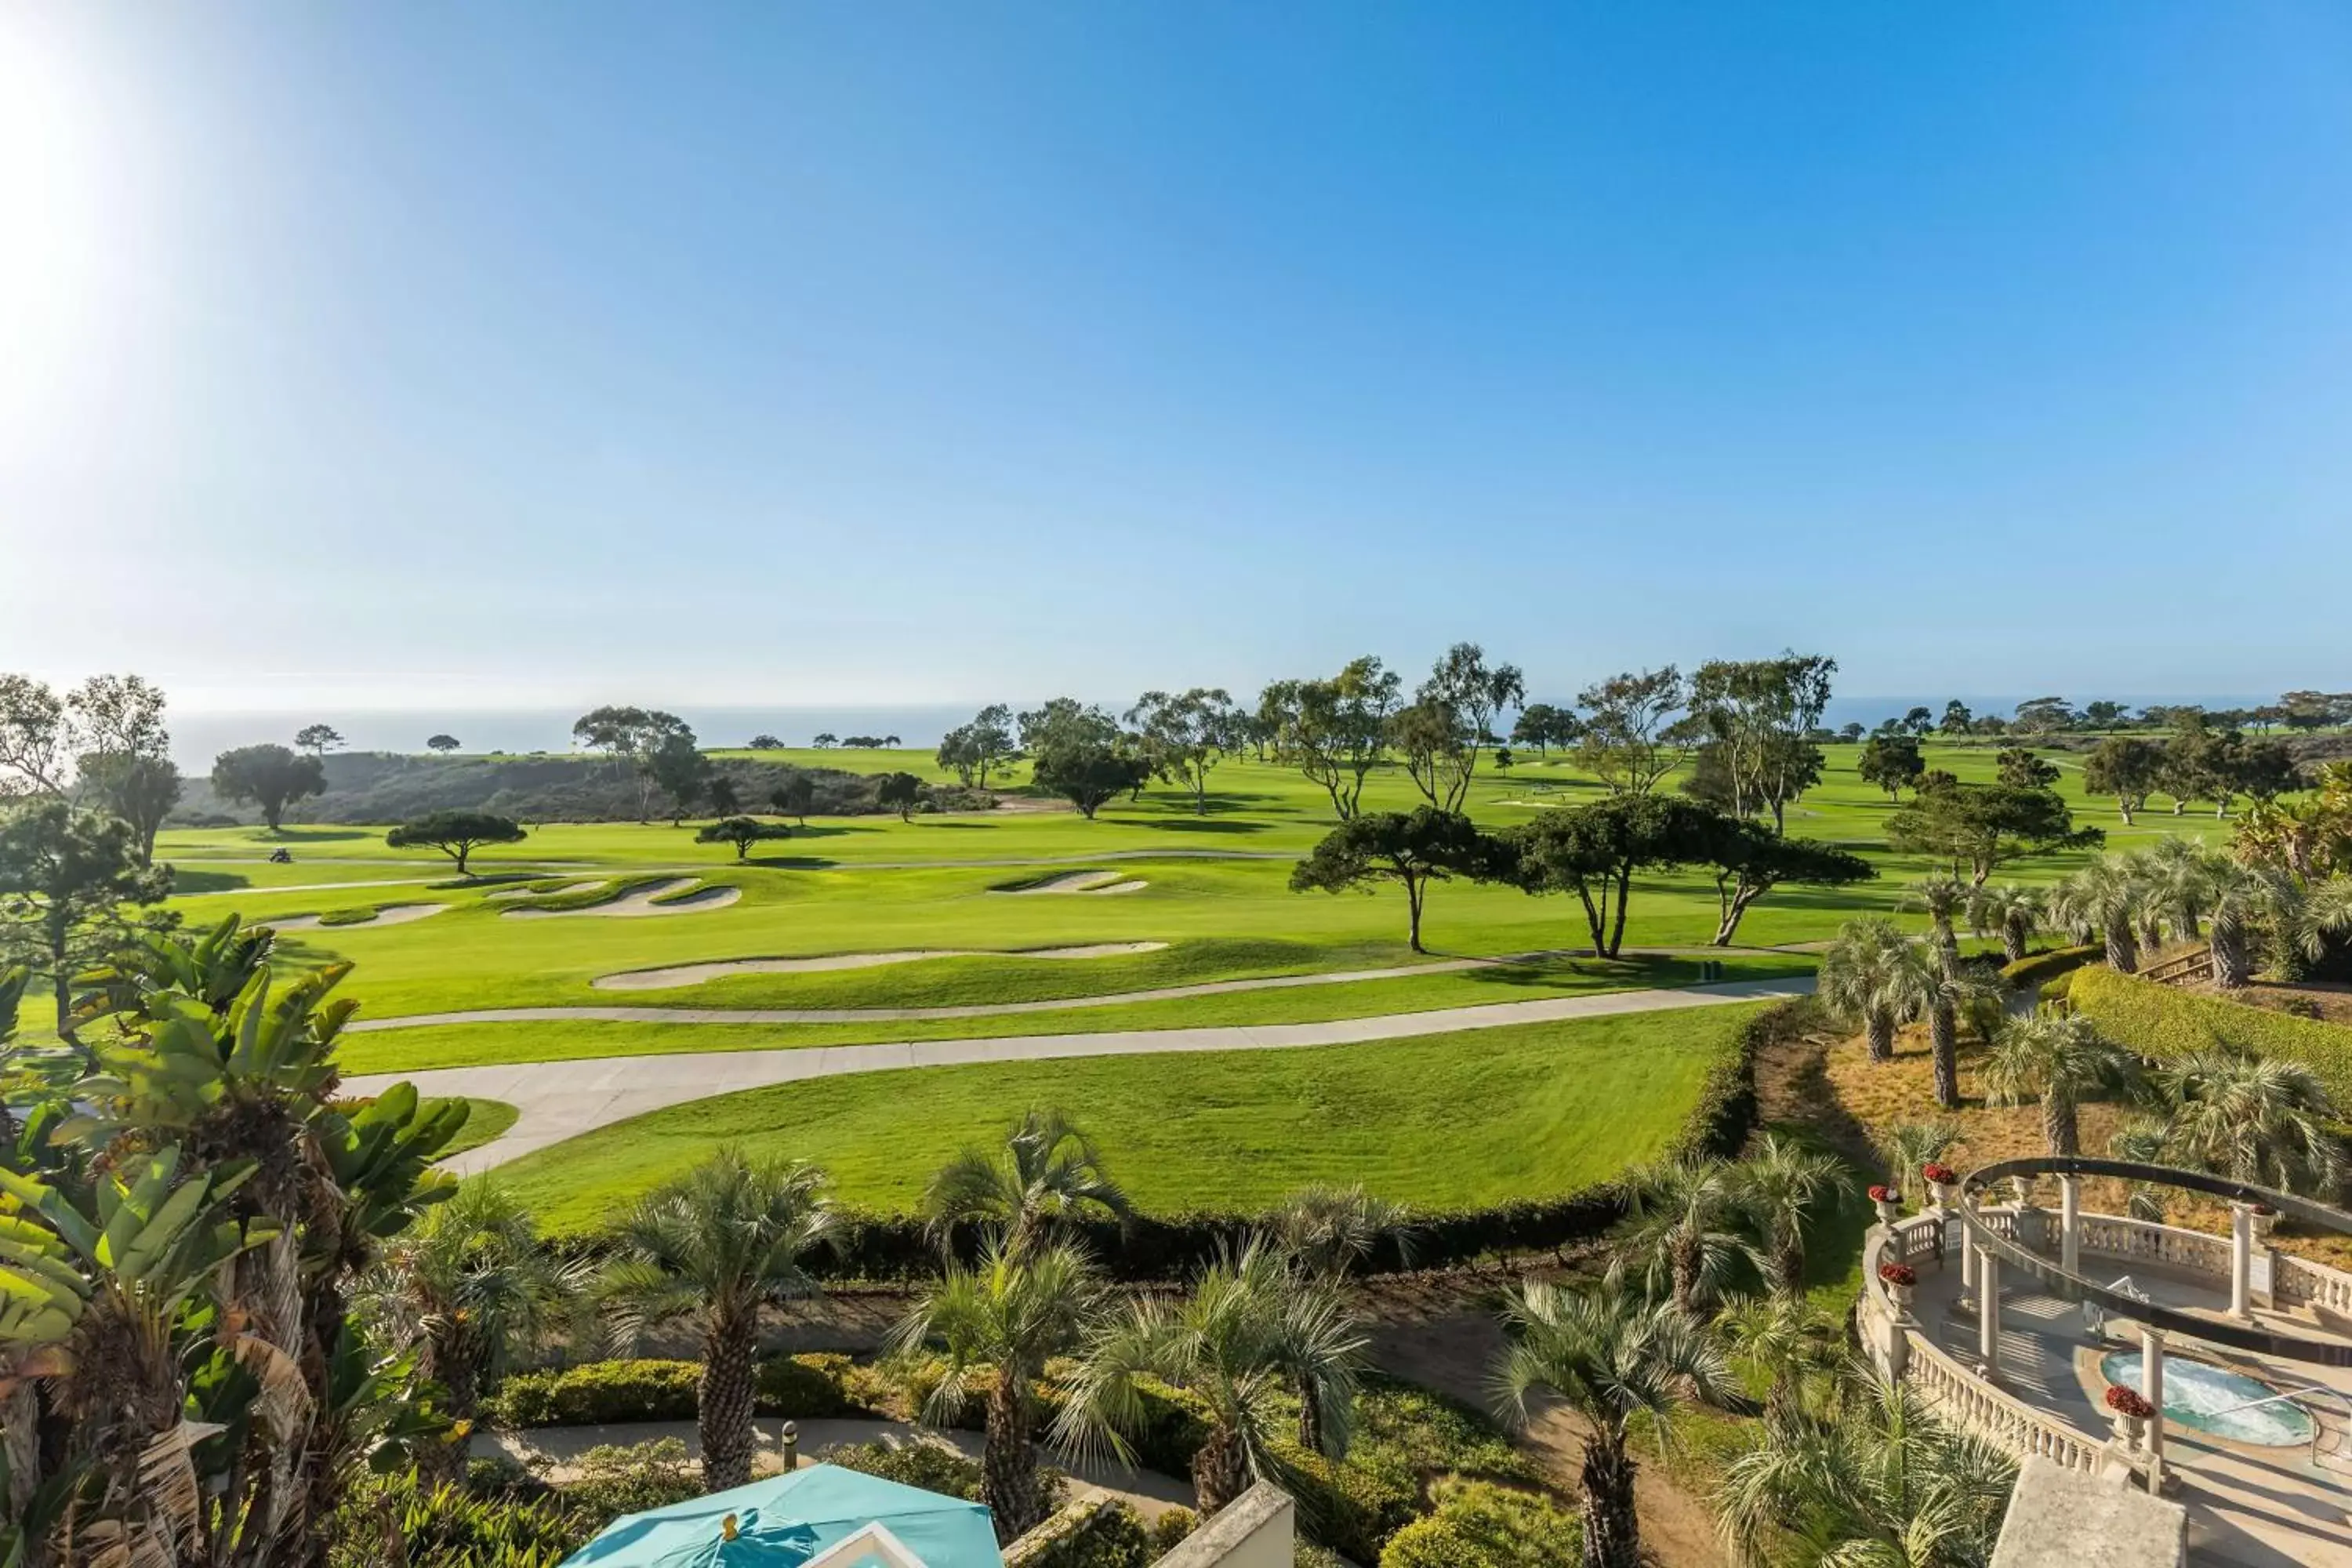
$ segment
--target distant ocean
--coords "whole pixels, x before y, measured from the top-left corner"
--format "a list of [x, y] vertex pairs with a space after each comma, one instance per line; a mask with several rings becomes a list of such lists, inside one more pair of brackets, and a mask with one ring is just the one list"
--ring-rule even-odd
[[[173, 712], [169, 716], [174, 757], [184, 771], [203, 772], [224, 749], [268, 741], [290, 743], [296, 731], [312, 722], [329, 722], [343, 734], [346, 749], [419, 753], [427, 736], [445, 732], [456, 736], [468, 753], [497, 750], [516, 753], [568, 752], [575, 712], [551, 709], [459, 710], [423, 709], [352, 711], [289, 710]], [[971, 717], [969, 706], [930, 706], [678, 708], [706, 747], [740, 746], [756, 734], [773, 733], [793, 746], [806, 746], [816, 733], [898, 735], [906, 746], [930, 749], [944, 732]], [[1830, 702], [1826, 721], [1832, 729], [1853, 721], [1870, 725], [1923, 705], [1940, 714], [1951, 694], [1840, 697]], [[2197, 696], [2092, 693], [2075, 697], [2081, 702], [2100, 695], [2134, 707], [2193, 703], [2213, 708], [2250, 707], [2274, 700], [2274, 695]], [[2018, 696], [1961, 696], [1974, 712], [2006, 714], [2038, 692]]]

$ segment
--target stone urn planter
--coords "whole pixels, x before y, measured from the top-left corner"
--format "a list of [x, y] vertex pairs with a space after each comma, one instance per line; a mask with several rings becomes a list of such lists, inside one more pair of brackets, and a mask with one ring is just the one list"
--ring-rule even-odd
[[1917, 1279], [1916, 1271], [1910, 1265], [1899, 1262], [1887, 1262], [1880, 1265], [1879, 1277], [1899, 1313], [1907, 1318], [1911, 1315]]
[[1955, 1207], [1958, 1174], [1949, 1167], [1941, 1163], [1930, 1163], [1922, 1166], [1922, 1175], [1929, 1189], [1934, 1205], [1941, 1210]]
[[2152, 1405], [2139, 1391], [2116, 1384], [2108, 1387], [2104, 1397], [2104, 1402], [2109, 1413], [2116, 1439], [2123, 1444], [2127, 1452], [2138, 1452], [2143, 1448], [2147, 1425], [2156, 1413]]
[[2251, 1205], [2252, 1240], [2257, 1247], [2269, 1247], [2271, 1234], [2278, 1219], [2278, 1212], [2269, 1205], [2258, 1203]]
[[1868, 1195], [1875, 1208], [1878, 1224], [1892, 1227], [1896, 1222], [1900, 1215], [1898, 1200], [1894, 1189], [1879, 1184], [1868, 1188]]

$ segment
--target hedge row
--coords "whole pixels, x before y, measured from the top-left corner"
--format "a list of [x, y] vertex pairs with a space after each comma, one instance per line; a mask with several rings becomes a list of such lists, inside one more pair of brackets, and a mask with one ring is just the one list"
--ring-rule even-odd
[[2120, 973], [2102, 965], [2081, 969], [2072, 979], [2070, 999], [2074, 1011], [2093, 1020], [2106, 1036], [2146, 1057], [2165, 1060], [2219, 1044], [2301, 1062], [2317, 1072], [2338, 1105], [2352, 1105], [2352, 1028], [2242, 1004]]
[[2105, 951], [2101, 944], [2095, 943], [2062, 948], [2032, 955], [2004, 966], [2000, 972], [2002, 981], [2012, 990], [2034, 989], [2038, 991], [2047, 983], [2099, 959]]
[[[1384, 1241], [1362, 1267], [1366, 1274], [1453, 1267], [1504, 1254], [1553, 1250], [1602, 1235], [1622, 1216], [1622, 1196], [1613, 1184], [1603, 1184], [1555, 1197], [1525, 1199], [1473, 1210], [1416, 1213], [1405, 1253], [1393, 1239]], [[1180, 1280], [1248, 1237], [1260, 1216], [1223, 1213], [1073, 1221], [1068, 1228], [1115, 1279], [1127, 1282]], [[1816, 1028], [1821, 1016], [1810, 998], [1775, 1004], [1738, 1026], [1722, 1058], [1707, 1075], [1686, 1126], [1669, 1152], [1693, 1157], [1730, 1157], [1744, 1145], [1757, 1121], [1753, 1060], [1761, 1047]], [[838, 1251], [812, 1259], [812, 1270], [831, 1279], [897, 1280], [936, 1277], [940, 1267], [940, 1245], [921, 1220], [905, 1215], [850, 1215], [840, 1226]], [[958, 1255], [976, 1257], [981, 1237], [970, 1228], [951, 1238]]]
[[[484, 1405], [491, 1424], [509, 1428], [690, 1419], [695, 1415], [701, 1363], [694, 1361], [638, 1359], [593, 1362], [572, 1367], [518, 1373], [506, 1377]], [[857, 1373], [848, 1357], [835, 1354], [804, 1354], [767, 1360], [759, 1368], [755, 1408], [763, 1415], [797, 1419], [827, 1418], [874, 1413], [852, 1385]]]

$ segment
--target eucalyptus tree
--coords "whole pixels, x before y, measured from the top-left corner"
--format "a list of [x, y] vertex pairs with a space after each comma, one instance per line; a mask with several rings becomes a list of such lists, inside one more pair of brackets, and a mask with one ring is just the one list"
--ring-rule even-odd
[[1376, 655], [1353, 659], [1331, 679], [1287, 683], [1289, 700], [1276, 742], [1277, 752], [1326, 791], [1337, 817], [1344, 823], [1360, 814], [1362, 794], [1369, 773], [1380, 763], [1387, 742], [1389, 722], [1400, 706], [1402, 679], [1396, 672], [1385, 669]]
[[1142, 735], [1148, 758], [1162, 776], [1192, 791], [1196, 814], [1206, 815], [1206, 783], [1210, 773], [1231, 749], [1243, 742], [1243, 714], [1225, 689], [1197, 687], [1178, 694], [1160, 690], [1146, 691], [1128, 712], [1125, 721]]
[[1580, 1471], [1584, 1499], [1583, 1560], [1588, 1568], [1638, 1568], [1642, 1556], [1634, 1483], [1636, 1468], [1630, 1440], [1634, 1423], [1646, 1420], [1662, 1443], [1671, 1442], [1671, 1416], [1690, 1403], [1728, 1407], [1741, 1398], [1738, 1382], [1715, 1339], [1686, 1313], [1656, 1305], [1614, 1279], [1580, 1290], [1530, 1279], [1507, 1294], [1503, 1322], [1509, 1344], [1495, 1374], [1497, 1408], [1506, 1420], [1521, 1425], [1532, 1415], [1536, 1395], [1549, 1391], [1582, 1416], [1589, 1430]]
[[1688, 687], [1677, 667], [1670, 665], [1658, 669], [1623, 672], [1585, 689], [1577, 699], [1586, 716], [1578, 744], [1580, 761], [1613, 795], [1646, 795], [1680, 765], [1686, 750], [1682, 741], [1672, 738], [1672, 720], [1688, 705]]
[[698, 1395], [698, 1425], [705, 1483], [711, 1491], [746, 1484], [751, 1478], [760, 1309], [772, 1302], [813, 1294], [818, 1287], [804, 1260], [836, 1238], [837, 1215], [825, 1195], [825, 1173], [807, 1163], [759, 1162], [730, 1145], [690, 1172], [655, 1189], [623, 1219], [614, 1238], [614, 1255], [600, 1290], [619, 1337], [633, 1341], [654, 1322], [682, 1316], [693, 1323], [700, 1340], [703, 1367]]
[[1182, 1299], [1140, 1298], [1090, 1330], [1053, 1431], [1057, 1444], [1084, 1455], [1107, 1450], [1131, 1462], [1131, 1435], [1141, 1431], [1146, 1416], [1141, 1383], [1157, 1378], [1192, 1394], [1207, 1432], [1191, 1468], [1202, 1513], [1213, 1513], [1240, 1496], [1255, 1479], [1283, 1479], [1288, 1471], [1276, 1445], [1282, 1432], [1286, 1390], [1302, 1388], [1318, 1405], [1327, 1448], [1344, 1453], [1352, 1430], [1355, 1395], [1369, 1342], [1336, 1289], [1301, 1278], [1272, 1246], [1258, 1238], [1205, 1266]]
[[2077, 1015], [2012, 1018], [2004, 1026], [1980, 1073], [1990, 1104], [2000, 1106], [2040, 1102], [2046, 1150], [2053, 1155], [2072, 1156], [2080, 1152], [2078, 1105], [2088, 1096], [2129, 1086], [2138, 1077], [2137, 1058], [2100, 1035], [2089, 1018]]
[[54, 796], [20, 806], [0, 817], [0, 931], [50, 979], [57, 1034], [70, 1044], [78, 1037], [72, 990], [77, 973], [130, 938], [131, 923], [124, 908], [158, 903], [168, 895], [173, 879], [173, 868], [142, 865], [135, 830], [124, 820], [76, 807]]
[[271, 833], [280, 832], [286, 810], [297, 800], [323, 793], [327, 784], [321, 760], [316, 756], [299, 756], [287, 747], [270, 742], [226, 751], [215, 757], [209, 781], [214, 791], [226, 801], [252, 803], [261, 813]]
[[1402, 889], [1408, 900], [1408, 945], [1415, 953], [1424, 952], [1422, 931], [1427, 890], [1433, 883], [1461, 878], [1481, 880], [1504, 875], [1514, 861], [1509, 844], [1480, 832], [1467, 816], [1423, 805], [1411, 813], [1374, 812], [1359, 814], [1333, 829], [1291, 871], [1288, 887], [1294, 891], [1321, 890], [1335, 893], [1388, 881]]
[[1775, 658], [1740, 661], [1711, 660], [1702, 665], [1692, 679], [1688, 701], [1692, 718], [1723, 748], [1733, 795], [1732, 814], [1741, 816], [1769, 811], [1776, 831], [1785, 831], [1786, 809], [1819, 774], [1820, 754], [1811, 741], [1828, 700], [1837, 664], [1832, 657], [1786, 652]]
[[2023, 959], [2046, 914], [2046, 898], [2040, 889], [2012, 884], [1990, 884], [1972, 890], [1968, 902], [1968, 916], [1972, 932], [1980, 937], [1995, 937], [2001, 942], [2005, 961], [2013, 963]]
[[1096, 1145], [1058, 1110], [1032, 1109], [1012, 1128], [1000, 1149], [967, 1148], [940, 1169], [929, 1184], [921, 1205], [935, 1237], [946, 1246], [958, 1225], [977, 1225], [1015, 1255], [1046, 1245], [1057, 1226], [1095, 1213], [1124, 1219], [1132, 1210], [1124, 1191], [1108, 1177]]
[[2143, 808], [2149, 795], [2157, 788], [2163, 773], [2164, 754], [2162, 746], [2146, 740], [2126, 737], [2111, 737], [2101, 742], [2084, 760], [2084, 785], [2087, 794], [2114, 796], [2123, 823], [2131, 826], [2135, 812]]

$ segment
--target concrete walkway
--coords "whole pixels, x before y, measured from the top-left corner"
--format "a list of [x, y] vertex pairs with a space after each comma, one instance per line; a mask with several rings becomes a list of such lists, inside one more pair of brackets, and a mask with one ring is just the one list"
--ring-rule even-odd
[[[470, 1451], [477, 1458], [500, 1457], [522, 1465], [544, 1480], [559, 1483], [577, 1479], [577, 1458], [591, 1448], [604, 1446], [633, 1446], [673, 1437], [684, 1443], [690, 1457], [699, 1459], [697, 1423], [689, 1420], [477, 1432]], [[1115, 1463], [1078, 1461], [1041, 1447], [1038, 1459], [1070, 1475], [1069, 1501], [1106, 1496], [1128, 1502], [1149, 1522], [1174, 1507], [1192, 1508], [1195, 1495], [1190, 1482], [1144, 1469], [1126, 1470]], [[981, 1432], [922, 1427], [884, 1419], [803, 1419], [796, 1422], [800, 1463], [810, 1464], [819, 1450], [835, 1445], [881, 1441], [897, 1447], [924, 1442], [946, 1445], [976, 1460], [981, 1457], [983, 1440]], [[759, 1476], [782, 1472], [782, 1419], [763, 1415], [754, 1420], [757, 1446], [753, 1468]]]
[[856, 1073], [965, 1064], [1181, 1052], [1272, 1049], [1361, 1043], [1456, 1032], [1810, 994], [1814, 980], [1801, 976], [1679, 989], [1637, 990], [1442, 1009], [1307, 1024], [1199, 1027], [566, 1059], [363, 1076], [344, 1081], [352, 1095], [373, 1095], [405, 1079], [425, 1096], [481, 1098], [512, 1103], [521, 1114], [506, 1135], [443, 1163], [460, 1174], [488, 1169], [572, 1137], [667, 1106], [776, 1084]]

